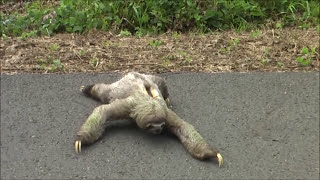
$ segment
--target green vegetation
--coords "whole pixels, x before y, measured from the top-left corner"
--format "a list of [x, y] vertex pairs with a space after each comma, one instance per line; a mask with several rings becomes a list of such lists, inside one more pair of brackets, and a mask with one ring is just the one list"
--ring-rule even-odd
[[237, 47], [238, 43], [239, 45], [240, 40], [237, 38], [235, 39], [230, 39], [229, 42], [230, 48], [234, 48]]
[[46, 60], [40, 59], [36, 59], [36, 64], [38, 65], [37, 68], [41, 70], [48, 70], [49, 72], [53, 72], [64, 71], [65, 69], [64, 65], [62, 64], [60, 60], [53, 58], [55, 57], [48, 56]]
[[186, 62], [190, 63], [192, 60], [191, 58], [185, 51], [181, 50], [180, 49], [179, 53], [183, 58]]
[[121, 30], [120, 33], [121, 36], [131, 36], [132, 35], [130, 31], [126, 30]]
[[180, 35], [178, 32], [174, 32], [172, 36], [173, 36], [174, 39], [179, 39]]
[[168, 59], [164, 59], [166, 60], [163, 60], [163, 64], [164, 66], [168, 66], [170, 62]]
[[264, 65], [265, 65], [269, 62], [271, 61], [268, 59], [263, 59], [265, 58], [261, 59], [261, 63]]
[[281, 68], [282, 66], [283, 68], [283, 63], [281, 62], [277, 62], [277, 66]]
[[157, 48], [159, 46], [163, 44], [164, 43], [160, 40], [153, 40], [149, 42], [149, 45], [153, 47], [153, 48]]
[[311, 63], [312, 59], [312, 58], [315, 54], [316, 52], [316, 48], [311, 48], [311, 50], [308, 49], [310, 48], [304, 47], [301, 50], [301, 52], [302, 56], [299, 56], [297, 59], [298, 62], [303, 66], [307, 66]]
[[54, 44], [49, 48], [53, 51], [57, 51], [59, 48], [60, 47], [56, 44]]
[[87, 53], [86, 52], [85, 50], [81, 50], [77, 53], [81, 56], [83, 56]]
[[90, 65], [93, 69], [97, 67], [99, 63], [99, 60], [96, 58], [91, 58], [90, 61]]
[[230, 39], [228, 43], [228, 46], [224, 47], [223, 46], [220, 50], [221, 53], [226, 54], [231, 52], [229, 51], [231, 51], [237, 48], [238, 45], [240, 41], [237, 37], [236, 39]]
[[19, 38], [23, 40], [30, 37], [35, 37], [37, 35], [37, 31], [35, 30], [34, 30], [27, 32], [23, 32]]
[[63, 71], [64, 69], [64, 67], [60, 60], [53, 60], [53, 61], [50, 67], [50, 70], [53, 72], [59, 71]]
[[261, 31], [259, 30], [257, 30], [250, 33], [250, 38], [255, 39], [260, 37], [261, 35]]
[[147, 0], [143, 1], [137, 0], [61, 0], [57, 6], [49, 6], [39, 0], [37, 0], [27, 3], [23, 13], [13, 12], [5, 15], [2, 11], [0, 20], [1, 28], [1, 33], [10, 36], [21, 36], [22, 38], [31, 37], [35, 35], [49, 35], [59, 32], [72, 32], [81, 33], [89, 31], [90, 29], [111, 30], [119, 30], [123, 36], [128, 36], [134, 34], [139, 36], [150, 33], [158, 33], [165, 32], [169, 30], [180, 32], [188, 31], [207, 32], [214, 30], [223, 30], [233, 28], [239, 31], [247, 30], [264, 25], [267, 20], [273, 22], [274, 28], [281, 28], [294, 25], [303, 28], [307, 28], [318, 25], [319, 9], [320, 4], [318, 0], [179, 0], [175, 1], [171, 0]]

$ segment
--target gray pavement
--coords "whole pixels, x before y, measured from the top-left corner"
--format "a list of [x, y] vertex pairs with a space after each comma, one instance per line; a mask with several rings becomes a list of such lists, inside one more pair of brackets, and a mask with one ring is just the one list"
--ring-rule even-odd
[[98, 103], [82, 95], [79, 91], [80, 85], [86, 85], [98, 82], [112, 82], [118, 78], [118, 74], [104, 74], [92, 75], [80, 74], [58, 75], [1, 75], [1, 179], [32, 179], [36, 178], [59, 179], [72, 178], [141, 179], [170, 179], [276, 179], [280, 178], [291, 179], [319, 179], [319, 73], [229, 73], [207, 74], [181, 73], [183, 74], [163, 74], [167, 79], [174, 111], [184, 119], [194, 125], [208, 142], [219, 149], [224, 158], [224, 164], [221, 169], [214, 161], [201, 162], [191, 157], [175, 137], [167, 134], [161, 135], [152, 135], [141, 131], [133, 123], [123, 120], [113, 124], [108, 128], [104, 137], [92, 146], [83, 149], [82, 155], [75, 154], [73, 145], [74, 135], [82, 123]]

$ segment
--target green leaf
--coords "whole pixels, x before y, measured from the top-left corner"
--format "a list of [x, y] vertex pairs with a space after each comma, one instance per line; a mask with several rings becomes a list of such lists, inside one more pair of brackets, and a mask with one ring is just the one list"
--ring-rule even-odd
[[60, 65], [61, 65], [61, 64], [60, 60], [55, 60], [54, 59], [53, 64], [57, 66]]
[[68, 27], [66, 28], [67, 32], [72, 32], [72, 27]]
[[76, 19], [75, 17], [70, 17], [69, 22], [70, 26], [71, 26], [75, 25], [77, 20]]
[[56, 67], [52, 64], [50, 67], [51, 71], [55, 71], [56, 69]]
[[315, 54], [316, 50], [316, 47], [312, 47], [311, 50], [312, 54]]
[[311, 62], [311, 61], [312, 60], [308, 59], [303, 61], [300, 63], [304, 66], [308, 66]]
[[204, 19], [208, 19], [214, 16], [215, 15], [215, 11], [213, 10], [208, 10], [204, 12], [206, 13], [205, 14]]
[[147, 23], [149, 20], [149, 16], [147, 14], [143, 14], [143, 16], [141, 18], [141, 22], [143, 23]]
[[301, 51], [302, 54], [308, 54], [309, 53], [309, 49], [307, 47], [303, 47]]
[[305, 60], [301, 57], [299, 57], [298, 56], [297, 61], [301, 63], [302, 62]]
[[73, 28], [73, 32], [82, 32], [83, 28], [82, 26], [74, 26]]
[[278, 29], [282, 29], [282, 24], [280, 23], [276, 23], [276, 28]]
[[187, 0], [187, 4], [190, 8], [193, 4], [191, 0]]
[[283, 63], [281, 62], [279, 62], [277, 63], [278, 67], [282, 67], [283, 65]]

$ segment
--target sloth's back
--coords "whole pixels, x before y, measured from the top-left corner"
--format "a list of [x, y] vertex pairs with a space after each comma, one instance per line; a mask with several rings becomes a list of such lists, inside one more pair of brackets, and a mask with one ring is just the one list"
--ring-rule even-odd
[[130, 96], [130, 95], [139, 94], [144, 91], [145, 91], [146, 87], [145, 88], [146, 85], [153, 86], [157, 86], [148, 76], [135, 72], [131, 72], [127, 74], [124, 77], [117, 81], [111, 84], [110, 85], [110, 89], [111, 89], [109, 93], [111, 97], [110, 103], [111, 102], [117, 99], [124, 99]]

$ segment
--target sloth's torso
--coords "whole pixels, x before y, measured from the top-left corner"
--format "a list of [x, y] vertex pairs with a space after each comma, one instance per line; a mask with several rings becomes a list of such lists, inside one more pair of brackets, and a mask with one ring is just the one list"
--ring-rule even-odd
[[130, 96], [138, 96], [148, 101], [148, 100], [152, 101], [155, 100], [155, 99], [150, 96], [145, 96], [144, 92], [148, 89], [145, 89], [151, 86], [158, 92], [160, 100], [159, 98], [157, 101], [163, 102], [161, 101], [165, 102], [163, 97], [162, 96], [158, 86], [147, 76], [143, 74], [141, 74], [134, 72], [132, 72], [127, 74], [122, 78], [118, 81], [113, 83], [110, 85], [112, 90], [109, 92], [111, 99], [110, 98], [110, 103], [118, 99], [125, 99], [129, 97]]

